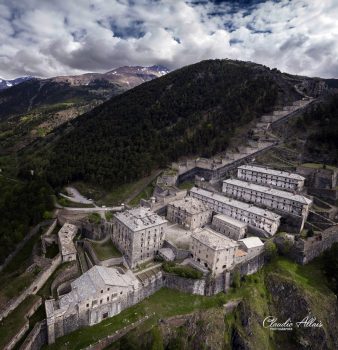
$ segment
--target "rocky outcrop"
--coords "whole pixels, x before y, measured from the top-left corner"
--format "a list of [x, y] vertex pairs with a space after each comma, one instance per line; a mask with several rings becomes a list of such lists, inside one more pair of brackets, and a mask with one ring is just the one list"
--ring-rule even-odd
[[[297, 349], [338, 349], [338, 311], [336, 298], [328, 296], [326, 300], [324, 297], [316, 294], [322, 294], [314, 291], [312, 295], [306, 290], [296, 285], [292, 279], [287, 278], [275, 273], [269, 273], [266, 279], [266, 286], [272, 298], [274, 309], [277, 313], [278, 319], [283, 322], [290, 318], [294, 325], [292, 333], [292, 339], [297, 345]], [[316, 318], [317, 322], [321, 321], [324, 327], [305, 327], [301, 325], [297, 328], [296, 323], [301, 321], [307, 316]]]
[[163, 340], [164, 348], [173, 348], [174, 344], [178, 346], [179, 349], [186, 350], [200, 349], [207, 350], [214, 350], [225, 349], [224, 344], [224, 333], [225, 329], [224, 322], [224, 311], [212, 309], [205, 311], [201, 311], [193, 314], [174, 317], [165, 320], [161, 323], [160, 328]]

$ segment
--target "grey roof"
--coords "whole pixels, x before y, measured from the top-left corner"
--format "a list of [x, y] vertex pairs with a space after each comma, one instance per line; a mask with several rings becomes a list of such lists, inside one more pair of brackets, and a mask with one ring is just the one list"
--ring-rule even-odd
[[192, 239], [193, 238], [204, 244], [209, 247], [215, 250], [220, 250], [237, 247], [238, 245], [235, 241], [225, 236], [220, 234], [209, 228], [204, 228], [194, 232], [192, 235]]
[[250, 237], [242, 239], [241, 239], [237, 242], [242, 242], [248, 249], [258, 247], [260, 247], [264, 245], [262, 241], [257, 237]]
[[215, 218], [239, 228], [242, 228], [247, 226], [247, 223], [240, 221], [229, 216], [224, 214], [216, 214], [213, 219]]
[[172, 202], [168, 205], [171, 205], [182, 210], [184, 210], [190, 214], [195, 214], [202, 213], [210, 210], [211, 209], [207, 206], [201, 201], [195, 198], [191, 197], [185, 197], [185, 198]]
[[190, 190], [190, 193], [195, 193], [215, 200], [226, 204], [230, 206], [235, 207], [254, 214], [260, 216], [268, 218], [272, 220], [280, 220], [281, 216], [272, 212], [243, 202], [226, 197], [225, 196], [218, 193], [205, 190], [200, 188], [195, 187]]
[[159, 253], [163, 256], [167, 258], [167, 259], [171, 261], [174, 260], [175, 260], [175, 255], [172, 249], [170, 248], [161, 248], [160, 250], [159, 248]]
[[137, 231], [145, 229], [151, 227], [160, 225], [165, 223], [168, 221], [163, 218], [148, 208], [142, 207], [137, 208], [117, 213], [114, 216], [122, 222], [133, 231]]
[[60, 307], [65, 307], [70, 304], [84, 301], [95, 297], [102, 289], [106, 289], [107, 286], [118, 287], [137, 287], [139, 282], [135, 276], [130, 272], [123, 274], [116, 269], [96, 265], [71, 283], [72, 292], [71, 292], [60, 297]]
[[223, 184], [228, 184], [236, 186], [247, 189], [251, 189], [255, 191], [267, 194], [271, 194], [277, 197], [284, 198], [293, 201], [308, 205], [312, 203], [312, 200], [307, 198], [304, 196], [298, 194], [294, 194], [289, 192], [260, 185], [236, 179], [228, 179], [223, 181]]
[[64, 255], [73, 254], [77, 252], [73, 241], [78, 229], [77, 226], [73, 225], [74, 224], [65, 223], [59, 231], [58, 234], [59, 240], [61, 247], [61, 253], [64, 257]]
[[261, 173], [274, 175], [276, 176], [293, 179], [298, 180], [304, 180], [306, 179], [302, 176], [298, 174], [284, 171], [277, 170], [269, 168], [259, 166], [251, 165], [241, 165], [243, 166], [239, 166], [238, 169], [249, 170]]

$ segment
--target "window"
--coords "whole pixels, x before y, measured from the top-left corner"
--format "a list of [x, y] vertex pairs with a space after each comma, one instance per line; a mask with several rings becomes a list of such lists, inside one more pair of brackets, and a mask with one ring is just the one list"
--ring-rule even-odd
[[108, 317], [108, 312], [102, 314], [102, 318], [104, 319]]
[[89, 303], [87, 303], [86, 305], [87, 309], [89, 307]]
[[107, 291], [110, 291], [110, 288], [107, 288]]
[[107, 301], [109, 301], [109, 295], [107, 298]]
[[101, 290], [101, 293], [103, 293], [103, 290]]
[[123, 294], [122, 290], [120, 293], [121, 294]]
[[100, 303], [101, 305], [103, 301], [103, 300], [101, 298]]

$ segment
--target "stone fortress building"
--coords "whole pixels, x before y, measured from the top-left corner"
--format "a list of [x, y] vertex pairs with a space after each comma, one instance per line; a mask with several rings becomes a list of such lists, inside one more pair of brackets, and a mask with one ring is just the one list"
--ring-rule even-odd
[[167, 219], [171, 222], [180, 224], [185, 227], [192, 230], [201, 227], [211, 221], [212, 211], [204, 203], [197, 199], [192, 197], [186, 197], [186, 198], [169, 203], [167, 207]]
[[72, 261], [76, 260], [77, 251], [73, 241], [76, 235], [78, 230], [77, 226], [73, 225], [69, 223], [65, 223], [59, 231], [58, 234], [58, 240], [59, 250], [61, 253], [63, 262]]
[[282, 215], [285, 213], [289, 215], [301, 217], [299, 230], [300, 232], [303, 228], [308, 215], [312, 200], [300, 194], [295, 194], [285, 191], [256, 184], [236, 179], [228, 179], [223, 181], [222, 192], [229, 197], [241, 200], [246, 202], [255, 204], [259, 206], [263, 206], [276, 211]]
[[138, 300], [137, 292], [141, 287], [140, 282], [130, 270], [125, 272], [121, 269], [111, 268], [96, 265], [71, 283], [71, 291], [61, 296], [56, 300], [52, 299], [45, 302], [48, 332], [48, 338], [49, 344], [54, 343], [56, 338], [64, 335], [84, 326], [93, 325], [100, 322], [104, 319], [116, 315], [129, 306], [135, 304]]
[[244, 238], [247, 232], [247, 227], [248, 225], [244, 222], [235, 219], [226, 215], [222, 214], [218, 214], [213, 216], [212, 223], [212, 228], [216, 231], [232, 239], [237, 240]]
[[167, 223], [167, 221], [149, 209], [142, 207], [141, 207], [114, 214], [113, 225], [112, 241], [124, 255], [127, 262], [130, 267], [133, 268], [137, 265], [153, 259], [162, 245], [164, 237], [164, 233]]
[[[300, 194], [292, 193], [291, 186], [300, 190], [303, 185], [303, 180], [299, 178], [297, 184], [287, 180], [298, 178], [289, 173], [278, 178], [263, 176], [268, 170], [264, 167], [261, 175], [251, 173], [252, 178], [244, 177], [245, 181], [237, 179], [228, 179], [223, 181], [223, 193], [193, 187], [185, 197], [172, 200], [167, 203], [166, 219], [148, 208], [140, 207], [116, 213], [113, 218], [111, 240], [123, 254], [124, 267], [110, 267], [94, 266], [70, 284], [71, 290], [57, 299], [46, 300], [46, 311], [49, 343], [53, 343], [56, 338], [84, 326], [96, 324], [104, 319], [115, 315], [135, 304], [164, 286], [204, 295], [210, 295], [222, 291], [226, 292], [230, 285], [232, 273], [237, 270], [242, 275], [254, 273], [264, 264], [264, 243], [255, 234], [269, 238], [275, 234], [279, 228], [281, 220], [289, 215], [301, 218], [303, 226], [308, 214], [312, 200]], [[175, 276], [150, 264], [156, 255], [180, 265], [189, 265], [202, 271], [204, 277], [195, 281]], [[59, 235], [61, 250], [68, 252], [72, 252], [73, 240], [76, 233], [76, 226], [66, 224]], [[176, 248], [170, 233], [175, 230], [176, 236], [184, 235], [189, 243], [187, 247]], [[139, 268], [144, 262], [150, 262], [143, 275]], [[75, 256], [64, 253], [66, 260]], [[250, 176], [244, 171], [241, 176]], [[211, 279], [206, 278], [211, 275]]]
[[276, 233], [280, 224], [281, 216], [270, 211], [239, 201], [226, 197], [223, 195], [218, 193], [205, 190], [200, 188], [195, 187], [190, 190], [190, 196], [198, 199], [202, 201], [212, 210], [217, 213], [221, 213], [242, 222], [246, 223], [252, 231], [259, 232], [265, 236], [271, 236]]
[[193, 233], [191, 237], [191, 255], [194, 260], [210, 270], [215, 275], [230, 269], [235, 264], [235, 253], [238, 245], [235, 241], [208, 228], [203, 228]]
[[264, 185], [277, 187], [283, 189], [287, 191], [301, 191], [304, 187], [305, 178], [299, 174], [276, 170], [258, 166], [250, 165], [243, 165], [238, 167], [237, 177], [241, 180], [255, 183]]

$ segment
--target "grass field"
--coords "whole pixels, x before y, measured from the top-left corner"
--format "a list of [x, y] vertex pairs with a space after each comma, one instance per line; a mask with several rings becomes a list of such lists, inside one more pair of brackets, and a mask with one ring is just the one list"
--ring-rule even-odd
[[[324, 164], [314, 163], [305, 163], [301, 165], [304, 167], [315, 169], [322, 169], [324, 168]], [[338, 168], [335, 167], [330, 165], [325, 165], [326, 169], [334, 170]]]
[[154, 183], [150, 183], [146, 188], [130, 201], [129, 203], [131, 206], [135, 206], [139, 205], [141, 199], [145, 199], [148, 200], [153, 194], [154, 189], [155, 187]]
[[182, 190], [189, 190], [196, 185], [194, 183], [193, 181], [185, 181], [178, 185], [178, 189], [179, 188]]
[[92, 198], [96, 204], [101, 205], [111, 206], [120, 205], [121, 203], [125, 203], [128, 198], [129, 198], [140, 189], [147, 187], [147, 186], [157, 172], [158, 171], [154, 171], [152, 175], [131, 183], [115, 186], [109, 188], [105, 188], [82, 182], [76, 182], [72, 184], [81, 194], [88, 198]]
[[116, 257], [121, 257], [122, 255], [118, 249], [115, 246], [110, 239], [102, 243], [97, 242], [93, 242], [91, 241], [90, 243], [94, 250], [98, 259], [102, 261], [105, 260]]
[[96, 224], [100, 224], [101, 220], [101, 217], [99, 213], [92, 213], [88, 215], [88, 218], [89, 222]]

